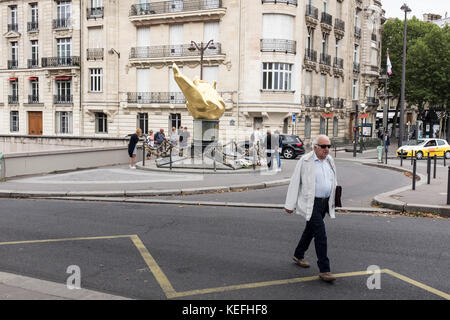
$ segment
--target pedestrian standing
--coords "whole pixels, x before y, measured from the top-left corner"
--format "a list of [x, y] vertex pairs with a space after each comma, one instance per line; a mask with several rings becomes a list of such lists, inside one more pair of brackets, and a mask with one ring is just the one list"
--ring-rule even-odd
[[170, 141], [174, 147], [178, 145], [179, 139], [179, 135], [177, 131], [176, 127], [172, 127], [172, 129], [169, 136], [170, 140]]
[[130, 159], [130, 169], [136, 169], [134, 162], [136, 157], [137, 151], [137, 144], [139, 140], [139, 139], [142, 135], [142, 131], [140, 128], [136, 130], [136, 133], [132, 134], [128, 145], [128, 152]]
[[271, 134], [271, 130], [267, 130], [266, 136], [263, 143], [266, 149], [266, 156], [268, 169], [270, 170], [272, 169], [273, 157], [275, 152], [274, 148], [276, 147], [275, 142], [274, 136]]
[[389, 133], [386, 133], [385, 140], [385, 151], [387, 155], [389, 149], [390, 143], [390, 137]]
[[[154, 139], [153, 130], [150, 130], [146, 138], [146, 143], [149, 148], [154, 148]], [[146, 159], [149, 160], [150, 160], [151, 154], [151, 150], [149, 150], [146, 155]]]
[[278, 168], [280, 171], [281, 167], [281, 162], [282, 142], [282, 138], [278, 130], [276, 130], [275, 133], [275, 138], [277, 142], [277, 147], [276, 149], [277, 161]]
[[298, 161], [290, 182], [285, 203], [285, 211], [290, 214], [295, 213], [303, 216], [306, 220], [306, 226], [301, 237], [294, 254], [293, 259], [298, 265], [304, 268], [308, 268], [311, 265], [303, 258], [313, 238], [314, 239], [315, 249], [318, 260], [317, 262], [319, 269], [319, 278], [327, 282], [333, 282], [336, 278], [330, 271], [330, 263], [327, 254], [327, 238], [324, 221], [327, 212], [333, 220], [335, 217], [335, 192], [337, 184], [336, 175], [336, 169], [333, 158], [328, 154], [331, 147], [330, 139], [325, 135], [319, 135], [313, 142], [313, 150], [304, 156]]
[[157, 149], [157, 152], [161, 152], [161, 145], [165, 139], [165, 135], [163, 127], [162, 129], [161, 127], [160, 131], [155, 133], [154, 136], [155, 145]]

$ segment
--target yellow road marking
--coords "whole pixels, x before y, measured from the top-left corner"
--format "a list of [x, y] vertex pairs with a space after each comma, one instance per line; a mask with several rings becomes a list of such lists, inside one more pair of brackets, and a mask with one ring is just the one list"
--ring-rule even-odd
[[444, 298], [444, 299], [449, 300], [450, 300], [450, 295], [441, 291], [426, 285], [414, 280], [395, 272], [385, 268], [384, 272], [401, 280], [423, 289], [434, 294]]
[[[0, 242], [0, 246], [23, 244], [50, 243], [69, 241], [96, 240], [112, 239], [129, 238], [137, 249], [150, 270], [162, 289], [168, 299], [197, 295], [247, 289], [298, 283], [319, 280], [318, 276], [307, 277], [251, 283], [219, 287], [178, 292], [175, 290], [169, 280], [145, 246], [141, 240], [137, 235], [118, 235], [116, 236], [84, 237], [74, 238], [49, 239], [43, 240], [18, 241], [8, 242]], [[448, 300], [450, 300], [450, 295], [388, 269], [383, 269], [378, 272], [388, 274], [396, 278]], [[335, 278], [340, 278], [356, 276], [368, 275], [376, 273], [377, 271], [359, 271], [346, 273], [334, 274]]]

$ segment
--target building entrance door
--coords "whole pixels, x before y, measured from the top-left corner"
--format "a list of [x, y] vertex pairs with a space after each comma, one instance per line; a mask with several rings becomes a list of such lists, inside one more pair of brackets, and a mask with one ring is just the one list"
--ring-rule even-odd
[[42, 135], [43, 125], [42, 116], [42, 112], [38, 112], [34, 111], [32, 112], [28, 112], [28, 134], [31, 135]]

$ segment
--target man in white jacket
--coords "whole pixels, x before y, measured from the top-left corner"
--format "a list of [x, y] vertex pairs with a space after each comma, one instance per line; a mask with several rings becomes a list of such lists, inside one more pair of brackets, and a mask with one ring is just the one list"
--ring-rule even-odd
[[333, 160], [329, 153], [331, 146], [330, 139], [324, 135], [319, 135], [313, 142], [313, 150], [301, 158], [297, 164], [288, 189], [285, 205], [285, 211], [290, 214], [295, 213], [304, 216], [307, 222], [306, 226], [294, 254], [293, 260], [302, 267], [307, 268], [311, 265], [304, 259], [304, 255], [308, 248], [313, 238], [314, 239], [316, 254], [318, 259], [317, 263], [320, 271], [319, 276], [323, 281], [332, 282], [337, 278], [330, 272], [330, 264], [327, 255], [327, 239], [324, 221], [323, 220], [328, 211], [331, 218], [335, 219], [335, 192], [337, 183], [336, 176], [336, 168]]

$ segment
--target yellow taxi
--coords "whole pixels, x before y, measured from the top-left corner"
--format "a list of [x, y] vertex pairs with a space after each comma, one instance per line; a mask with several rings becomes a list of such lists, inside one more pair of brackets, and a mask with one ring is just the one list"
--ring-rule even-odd
[[397, 157], [411, 157], [411, 155], [415, 156], [417, 159], [421, 159], [424, 157], [434, 157], [435, 154], [438, 157], [445, 157], [446, 159], [450, 159], [450, 146], [445, 139], [430, 138], [415, 140], [406, 145], [404, 145], [396, 150]]

